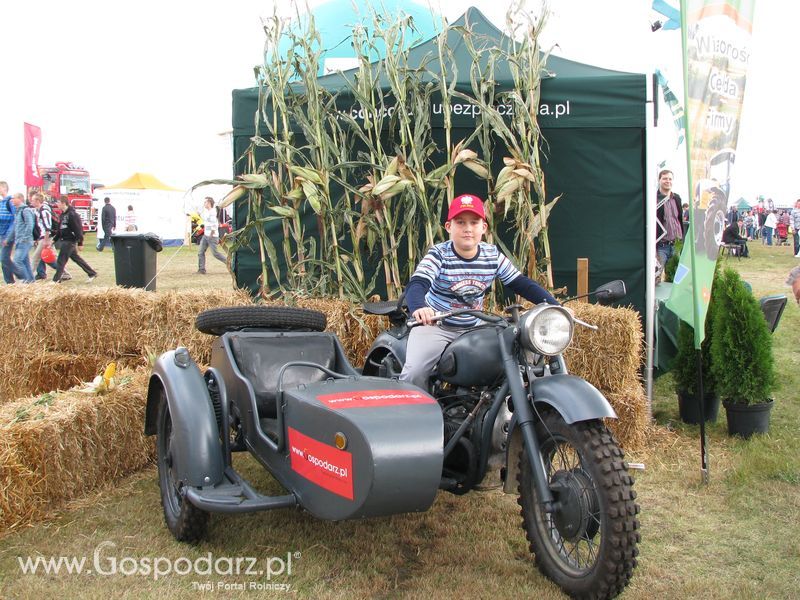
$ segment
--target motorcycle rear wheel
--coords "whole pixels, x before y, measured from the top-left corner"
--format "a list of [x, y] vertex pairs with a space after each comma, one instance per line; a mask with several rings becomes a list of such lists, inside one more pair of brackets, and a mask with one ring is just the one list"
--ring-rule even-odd
[[537, 429], [541, 456], [549, 484], [560, 507], [552, 513], [545, 512], [537, 495], [530, 464], [524, 447], [519, 456], [518, 488], [523, 528], [539, 570], [573, 597], [598, 599], [616, 597], [628, 583], [637, 562], [639, 536], [638, 507], [622, 451], [608, 429], [598, 420], [567, 425], [559, 414], [553, 411], [543, 411]]

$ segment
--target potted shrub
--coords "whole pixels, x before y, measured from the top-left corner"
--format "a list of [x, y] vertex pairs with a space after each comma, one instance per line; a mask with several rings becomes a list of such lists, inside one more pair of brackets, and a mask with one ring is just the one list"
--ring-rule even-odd
[[748, 438], [753, 434], [766, 432], [769, 428], [769, 417], [773, 402], [771, 395], [775, 381], [775, 370], [772, 352], [772, 339], [765, 319], [758, 303], [735, 270], [726, 268], [714, 285], [715, 305], [713, 324], [714, 335], [711, 344], [711, 370], [715, 383], [715, 387], [725, 406], [729, 433]]
[[[680, 419], [684, 422], [691, 424], [700, 424], [701, 412], [699, 399], [696, 395], [697, 364], [696, 351], [694, 345], [694, 328], [681, 321], [676, 339], [677, 351], [672, 366], [672, 370], [676, 393], [678, 398]], [[702, 370], [705, 422], [716, 422], [719, 410], [720, 400], [715, 388], [713, 374], [711, 370], [711, 342], [713, 338], [713, 327], [715, 307], [714, 295], [713, 294], [707, 312], [705, 326], [705, 337], [701, 344]], [[715, 281], [718, 276], [715, 272]]]
[[[705, 422], [715, 422], [718, 416], [720, 401], [715, 389], [713, 378], [710, 367], [711, 363], [710, 352], [711, 335], [710, 326], [712, 319], [707, 319], [706, 336], [701, 345], [702, 369], [702, 376], [704, 396], [704, 404], [702, 413], [696, 387], [697, 379], [697, 365], [696, 350], [694, 346], [694, 329], [681, 320], [677, 336], [677, 352], [672, 366], [672, 370], [676, 394], [678, 398], [680, 419], [684, 422], [690, 424], [700, 424], [701, 414], [705, 413]], [[709, 316], [712, 308], [709, 307]]]

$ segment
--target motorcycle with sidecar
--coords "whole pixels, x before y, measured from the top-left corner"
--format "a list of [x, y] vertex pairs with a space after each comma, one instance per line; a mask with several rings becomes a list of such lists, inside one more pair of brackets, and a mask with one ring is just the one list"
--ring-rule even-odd
[[[199, 314], [196, 323], [199, 330], [216, 336], [209, 366], [203, 373], [184, 347], [162, 354], [155, 363], [148, 387], [145, 434], [157, 436], [158, 476], [166, 525], [177, 540], [193, 542], [204, 538], [210, 513], [239, 513], [299, 506], [320, 519], [343, 520], [428, 510], [440, 489], [462, 495], [494, 476], [502, 478], [505, 493], [518, 492], [523, 526], [538, 568], [573, 597], [613, 598], [626, 586], [636, 565], [639, 510], [623, 453], [601, 419], [617, 417], [607, 400], [589, 383], [568, 373], [562, 352], [569, 345], [576, 320], [563, 306], [540, 305], [526, 311], [511, 306], [507, 317], [470, 310], [482, 323], [450, 344], [442, 354], [427, 391], [397, 380], [411, 323], [402, 302], [365, 304], [365, 312], [389, 317], [391, 326], [376, 339], [361, 371], [351, 366], [336, 335], [325, 331], [325, 314], [302, 309], [258, 306], [217, 308]], [[230, 456], [236, 451], [249, 451], [287, 491], [285, 495], [263, 496], [234, 470]], [[593, 292], [601, 301], [624, 296], [623, 282], [613, 282]]]

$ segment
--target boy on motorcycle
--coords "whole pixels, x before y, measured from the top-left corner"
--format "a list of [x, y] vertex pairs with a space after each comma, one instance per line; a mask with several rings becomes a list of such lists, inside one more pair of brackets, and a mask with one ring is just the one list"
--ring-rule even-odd
[[433, 326], [436, 313], [468, 308], [482, 310], [485, 293], [497, 277], [508, 289], [534, 303], [559, 304], [550, 293], [520, 272], [494, 245], [482, 242], [482, 238], [488, 227], [482, 200], [477, 196], [465, 194], [452, 199], [445, 226], [450, 240], [433, 246], [419, 263], [406, 288], [406, 303], [413, 318], [423, 326], [412, 328], [409, 335], [406, 357], [400, 378], [426, 390], [430, 374], [446, 345], [478, 323], [477, 319], [469, 315], [450, 317]]

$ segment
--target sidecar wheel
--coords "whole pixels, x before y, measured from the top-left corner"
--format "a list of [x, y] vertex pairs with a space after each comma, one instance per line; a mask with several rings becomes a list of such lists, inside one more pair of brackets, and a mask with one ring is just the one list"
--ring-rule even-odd
[[182, 497], [180, 490], [180, 483], [176, 471], [171, 450], [174, 434], [172, 422], [166, 397], [162, 389], [158, 410], [157, 425], [157, 459], [161, 500], [166, 524], [173, 535], [178, 541], [189, 542], [195, 542], [204, 538], [207, 530], [209, 514], [193, 505]]
[[203, 333], [219, 336], [226, 332], [240, 330], [246, 328], [260, 328], [274, 330], [324, 331], [327, 324], [326, 315], [322, 312], [306, 309], [277, 306], [246, 305], [245, 306], [224, 307], [206, 310], [198, 314], [195, 323], [197, 329]]
[[537, 426], [541, 457], [549, 483], [559, 507], [552, 513], [545, 512], [537, 496], [529, 461], [525, 450], [521, 450], [518, 478], [522, 524], [539, 570], [574, 598], [612, 598], [619, 594], [629, 582], [637, 562], [639, 536], [638, 507], [622, 451], [607, 428], [598, 420], [567, 425], [555, 411], [542, 411], [542, 421]]

